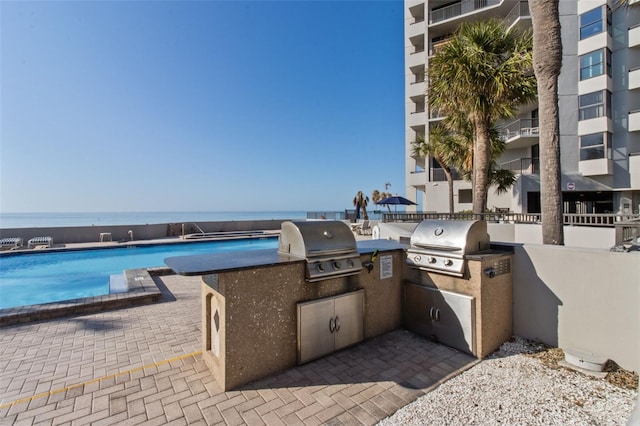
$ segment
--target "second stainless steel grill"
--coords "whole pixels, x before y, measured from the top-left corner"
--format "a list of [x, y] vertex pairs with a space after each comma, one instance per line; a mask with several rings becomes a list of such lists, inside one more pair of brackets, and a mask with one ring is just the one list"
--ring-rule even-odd
[[354, 275], [363, 271], [354, 235], [349, 226], [340, 221], [286, 221], [281, 224], [281, 230], [278, 247], [278, 252], [302, 258], [307, 261], [306, 281], [313, 282], [336, 277]]
[[486, 222], [482, 221], [446, 220], [423, 220], [415, 229], [410, 240], [410, 247], [407, 251], [407, 264], [422, 269], [457, 276], [463, 276], [465, 265], [465, 256], [489, 249], [490, 243]]

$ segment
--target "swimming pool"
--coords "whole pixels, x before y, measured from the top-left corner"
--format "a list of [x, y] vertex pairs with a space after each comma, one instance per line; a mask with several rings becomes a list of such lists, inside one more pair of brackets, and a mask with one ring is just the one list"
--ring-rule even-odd
[[277, 248], [277, 238], [261, 238], [224, 241], [180, 243], [123, 247], [117, 248], [63, 251], [57, 252], [21, 253], [0, 256], [0, 309], [39, 304], [109, 294], [109, 282], [112, 275], [123, 274], [123, 270], [166, 266], [163, 259], [173, 256], [181, 255]]

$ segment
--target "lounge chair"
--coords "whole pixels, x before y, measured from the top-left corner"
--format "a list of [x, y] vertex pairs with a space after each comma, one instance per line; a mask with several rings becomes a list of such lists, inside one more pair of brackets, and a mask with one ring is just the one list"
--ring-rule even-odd
[[370, 235], [372, 231], [372, 228], [369, 220], [364, 220], [362, 223], [361, 227], [357, 231], [359, 235]]
[[14, 249], [19, 248], [21, 247], [23, 243], [23, 239], [18, 237], [13, 237], [11, 238], [4, 238], [0, 240], [0, 248], [5, 249]]
[[41, 236], [39, 237], [35, 237], [28, 240], [28, 246], [29, 248], [33, 248], [37, 246], [44, 246], [49, 247], [53, 244], [53, 240], [52, 237], [45, 236]]

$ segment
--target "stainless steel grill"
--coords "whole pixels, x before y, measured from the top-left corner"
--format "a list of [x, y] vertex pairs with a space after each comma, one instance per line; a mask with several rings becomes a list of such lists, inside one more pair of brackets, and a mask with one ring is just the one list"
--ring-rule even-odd
[[286, 221], [281, 224], [281, 232], [279, 237], [278, 252], [306, 259], [307, 264], [306, 275], [306, 281], [313, 282], [336, 277], [354, 275], [362, 272], [362, 266], [353, 233], [348, 225], [340, 221], [323, 221], [302, 221], [296, 222]]
[[442, 220], [423, 220], [415, 229], [410, 240], [410, 247], [407, 251], [407, 264], [425, 270], [456, 276], [464, 276], [465, 256], [469, 254], [474, 254], [490, 248], [490, 240], [487, 230], [486, 222], [482, 221]]

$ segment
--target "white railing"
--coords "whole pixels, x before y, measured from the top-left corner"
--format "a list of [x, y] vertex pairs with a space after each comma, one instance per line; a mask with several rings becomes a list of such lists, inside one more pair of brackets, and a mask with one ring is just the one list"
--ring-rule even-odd
[[[541, 214], [537, 213], [516, 213], [493, 212], [484, 214], [464, 213], [383, 213], [383, 222], [418, 222], [425, 219], [454, 220], [483, 220], [491, 222], [530, 223], [541, 223]], [[564, 213], [563, 220], [564, 225], [575, 226], [585, 226], [614, 227], [617, 225], [623, 225], [629, 228], [634, 228], [638, 225], [636, 221], [640, 220], [640, 214], [570, 214]], [[633, 230], [625, 231], [627, 236], [638, 232]]]
[[509, 170], [517, 174], [539, 174], [539, 158], [519, 158], [499, 165], [500, 169]]
[[432, 24], [454, 18], [480, 9], [499, 4], [503, 0], [465, 0], [442, 8], [431, 10], [429, 23]]
[[524, 119], [524, 118], [515, 121], [499, 129], [499, 137], [505, 141], [507, 141], [516, 137], [537, 136], [539, 135], [539, 128], [538, 119]]
[[514, 6], [512, 10], [508, 13], [504, 20], [505, 24], [506, 24], [507, 28], [511, 28], [519, 19], [524, 18], [530, 18], [530, 13], [529, 8], [528, 1], [521, 1]]

